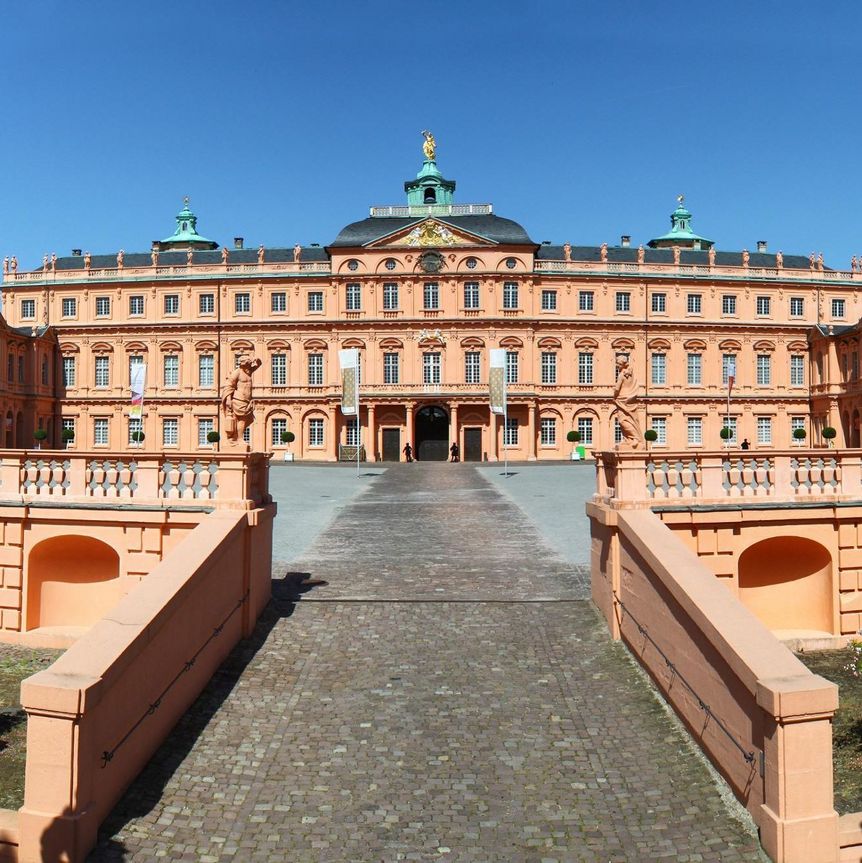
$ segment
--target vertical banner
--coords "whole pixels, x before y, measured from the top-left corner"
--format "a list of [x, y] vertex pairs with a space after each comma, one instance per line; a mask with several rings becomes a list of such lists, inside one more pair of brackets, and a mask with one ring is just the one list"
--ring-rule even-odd
[[146, 363], [142, 362], [134, 364], [130, 368], [130, 372], [131, 406], [129, 412], [129, 417], [135, 419], [142, 419], [142, 413], [146, 374]]
[[358, 393], [359, 357], [359, 349], [345, 349], [339, 351], [339, 356], [342, 378], [342, 397], [341, 408], [342, 414], [355, 417], [358, 413]]
[[493, 414], [506, 415], [506, 349], [492, 349], [489, 351], [490, 357], [489, 388], [490, 409]]

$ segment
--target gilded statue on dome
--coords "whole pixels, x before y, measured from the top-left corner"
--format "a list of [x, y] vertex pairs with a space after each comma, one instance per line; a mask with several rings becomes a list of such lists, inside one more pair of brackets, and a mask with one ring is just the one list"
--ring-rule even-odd
[[423, 151], [426, 161], [434, 161], [436, 154], [436, 143], [433, 134], [427, 130], [423, 130], [422, 135], [424, 136]]

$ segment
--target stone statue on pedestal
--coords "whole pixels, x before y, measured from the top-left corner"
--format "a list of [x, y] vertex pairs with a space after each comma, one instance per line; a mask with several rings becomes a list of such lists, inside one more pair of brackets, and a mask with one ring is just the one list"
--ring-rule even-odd
[[616, 365], [618, 372], [614, 393], [614, 402], [616, 410], [616, 417], [623, 435], [623, 440], [616, 449], [638, 449], [641, 445], [643, 434], [636, 416], [637, 392], [638, 385], [627, 354], [617, 354]]
[[263, 364], [260, 359], [245, 355], [239, 358], [239, 364], [228, 379], [226, 392], [222, 399], [222, 406], [225, 418], [225, 435], [229, 444], [234, 447], [242, 444], [244, 432], [253, 421], [252, 382], [252, 374]]

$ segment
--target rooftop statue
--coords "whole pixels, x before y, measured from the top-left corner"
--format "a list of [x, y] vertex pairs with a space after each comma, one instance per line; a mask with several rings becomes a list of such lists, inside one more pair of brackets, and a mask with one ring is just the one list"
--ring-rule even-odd
[[227, 390], [222, 399], [222, 405], [225, 416], [225, 434], [230, 445], [237, 446], [241, 445], [245, 429], [253, 423], [252, 380], [252, 375], [262, 364], [261, 359], [245, 355], [240, 357], [238, 366], [229, 377], [227, 383]]
[[614, 402], [616, 409], [616, 418], [619, 424], [623, 437], [622, 443], [618, 445], [617, 449], [636, 449], [640, 447], [643, 435], [636, 416], [637, 391], [638, 385], [627, 354], [618, 354], [616, 360], [618, 372], [614, 393]]
[[436, 143], [433, 135], [430, 131], [424, 130], [421, 132], [425, 139], [423, 146], [423, 152], [427, 161], [435, 161], [436, 153]]

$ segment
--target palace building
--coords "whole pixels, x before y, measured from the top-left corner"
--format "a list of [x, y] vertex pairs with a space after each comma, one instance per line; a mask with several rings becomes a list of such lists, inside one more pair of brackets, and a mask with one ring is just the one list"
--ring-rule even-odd
[[[718, 449], [722, 426], [733, 429], [732, 445], [748, 439], [753, 450], [791, 447], [794, 428], [804, 428], [812, 445], [826, 424], [839, 428], [838, 444], [858, 444], [861, 395], [851, 404], [858, 368], [861, 267], [842, 272], [828, 268], [821, 257], [773, 253], [760, 241], [754, 250], [726, 251], [693, 231], [692, 215], [681, 200], [671, 215], [670, 231], [635, 247], [626, 236], [616, 245], [539, 244], [515, 221], [495, 214], [492, 205], [455, 203], [455, 182], [442, 177], [431, 138], [418, 176], [404, 184], [406, 203], [371, 208], [369, 216], [346, 225], [327, 247], [246, 248], [238, 237], [229, 248], [200, 235], [188, 201], [176, 217], [176, 232], [141, 252], [46, 257], [38, 270], [20, 271], [15, 260], [4, 263], [2, 348], [8, 383], [2, 406], [6, 446], [31, 447], [34, 428], [48, 431], [46, 445], [61, 446], [63, 428], [75, 433], [68, 446], [84, 450], [120, 450], [132, 446], [132, 433], [143, 430], [145, 450], [211, 451], [207, 433], [220, 430], [220, 390], [241, 355], [254, 354], [264, 363], [256, 375], [250, 445], [307, 460], [335, 460], [357, 445], [357, 426], [340, 414], [339, 348], [358, 348], [361, 356], [360, 433], [368, 460], [398, 460], [407, 441], [421, 459], [444, 459], [451, 442], [458, 442], [464, 460], [531, 459], [568, 459], [574, 446], [565, 437], [573, 429], [586, 449], [612, 449], [616, 436], [613, 399], [616, 355], [627, 354], [639, 382], [641, 427], [656, 430], [656, 450]], [[508, 416], [490, 414], [488, 400], [489, 351], [495, 347], [507, 352]], [[147, 370], [143, 421], [129, 418], [131, 368], [143, 362]], [[281, 443], [284, 431], [295, 433], [294, 443]]]

